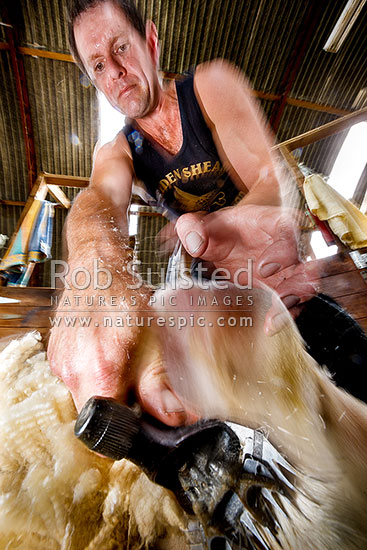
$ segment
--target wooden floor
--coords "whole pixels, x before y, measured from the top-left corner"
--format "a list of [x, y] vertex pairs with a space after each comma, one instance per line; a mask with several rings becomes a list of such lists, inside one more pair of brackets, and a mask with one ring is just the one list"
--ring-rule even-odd
[[317, 266], [318, 278], [317, 283], [320, 291], [332, 297], [357, 320], [367, 333], [367, 269], [358, 270], [348, 253], [341, 253], [309, 264]]
[[[0, 301], [0, 338], [6, 338], [11, 336], [20, 335], [33, 329], [39, 330], [43, 337], [46, 337], [49, 329], [48, 315], [46, 316], [44, 311], [38, 314], [38, 308], [48, 308], [51, 304], [51, 295], [54, 289], [28, 287], [24, 288], [10, 287], [0, 287], [0, 298], [6, 298], [5, 304]], [[6, 301], [11, 299], [11, 302]]]

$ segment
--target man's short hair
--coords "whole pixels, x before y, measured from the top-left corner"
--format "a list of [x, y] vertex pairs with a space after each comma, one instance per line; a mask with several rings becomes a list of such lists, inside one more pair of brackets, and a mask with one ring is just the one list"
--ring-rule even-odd
[[75, 41], [74, 30], [74, 25], [78, 17], [84, 12], [104, 2], [108, 1], [112, 2], [121, 9], [129, 23], [133, 26], [145, 41], [145, 24], [142, 16], [135, 4], [134, 0], [69, 0], [68, 5], [68, 22], [69, 44], [71, 52], [77, 64], [82, 71], [87, 74], [87, 71], [79, 55]]

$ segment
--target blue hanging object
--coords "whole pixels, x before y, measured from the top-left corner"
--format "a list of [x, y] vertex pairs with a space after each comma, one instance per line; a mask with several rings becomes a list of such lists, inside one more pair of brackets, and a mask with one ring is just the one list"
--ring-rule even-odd
[[52, 236], [54, 212], [54, 204], [47, 200], [34, 200], [21, 225], [14, 239], [5, 254], [0, 263], [0, 271], [7, 280], [9, 286], [27, 286], [32, 270], [28, 268], [31, 262], [37, 263], [46, 261], [51, 258]]

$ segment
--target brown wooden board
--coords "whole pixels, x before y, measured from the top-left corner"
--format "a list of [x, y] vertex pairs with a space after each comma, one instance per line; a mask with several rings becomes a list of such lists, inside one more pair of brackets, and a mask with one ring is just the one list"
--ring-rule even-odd
[[351, 271], [349, 272], [336, 274], [325, 277], [319, 280], [319, 284], [321, 291], [335, 298], [348, 295], [352, 295], [358, 293], [364, 293], [367, 289], [367, 285], [366, 283], [358, 271]]
[[30, 287], [23, 288], [17, 287], [0, 287], [0, 297], [4, 297], [12, 299], [19, 300], [19, 303], [13, 305], [31, 306], [36, 307], [43, 306], [47, 306], [51, 304], [51, 297], [55, 290], [50, 288]]
[[[325, 293], [333, 298], [351, 315], [355, 318], [366, 332], [367, 326], [367, 284], [361, 275], [361, 271], [357, 268], [347, 252], [344, 252], [327, 258], [310, 262], [309, 268], [316, 268], [318, 277], [315, 281], [319, 291]], [[359, 252], [364, 252], [364, 249]]]
[[330, 257], [322, 259], [310, 261], [307, 264], [308, 269], [311, 271], [315, 270], [318, 278], [322, 278], [337, 274], [356, 270], [356, 266], [348, 254], [344, 253], [340, 253]]
[[359, 293], [346, 296], [339, 297], [337, 300], [339, 304], [343, 307], [352, 315], [357, 319], [362, 319], [367, 318], [367, 290], [363, 293]]

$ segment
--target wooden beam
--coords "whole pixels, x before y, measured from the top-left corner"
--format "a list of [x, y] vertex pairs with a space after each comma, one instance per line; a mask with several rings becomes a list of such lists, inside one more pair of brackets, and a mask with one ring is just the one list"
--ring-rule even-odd
[[[41, 175], [37, 178], [37, 182], [35, 191], [34, 196], [32, 199], [33, 204], [33, 200], [37, 200], [44, 201], [46, 197], [48, 192], [48, 188], [44, 178], [41, 173]], [[30, 196], [31, 197], [33, 192], [33, 188]]]
[[287, 147], [283, 146], [278, 149], [279, 150], [289, 169], [295, 180], [299, 193], [298, 197], [293, 194], [294, 206], [298, 208], [298, 225], [301, 231], [304, 233], [301, 238], [302, 244], [301, 249], [307, 249], [306, 257], [309, 251], [309, 238], [304, 234], [315, 228], [315, 224], [312, 218], [309, 214], [307, 204], [305, 199], [303, 186], [305, 177], [301, 171], [296, 160]]
[[[287, 104], [303, 108], [342, 116], [351, 113], [351, 111], [341, 109], [328, 105], [305, 101], [300, 99], [287, 97], [286, 102]], [[23, 55], [29, 55], [34, 57], [38, 57], [57, 60], [74, 63], [73, 57], [69, 54], [59, 53], [35, 48], [19, 47], [17, 51]], [[265, 92], [257, 90], [253, 90], [253, 95], [258, 98], [261, 99], [278, 102], [282, 99], [282, 95]], [[178, 78], [178, 73], [162, 71], [161, 74], [163, 79], [172, 80]], [[0, 49], [9, 50], [9, 43], [0, 43]]]
[[21, 121], [25, 146], [28, 176], [28, 185], [30, 191], [36, 180], [36, 158], [29, 99], [28, 90], [27, 90], [23, 59], [17, 54], [15, 32], [10, 26], [5, 26], [5, 32], [9, 48], [10, 58], [13, 74], [15, 81], [18, 100], [20, 109]]
[[56, 185], [48, 184], [47, 186], [48, 190], [52, 197], [60, 203], [64, 208], [69, 209], [71, 206], [71, 202], [70, 200], [58, 185]]
[[0, 199], [0, 205], [9, 206], [27, 206], [26, 211], [22, 213], [21, 219], [23, 220], [25, 215], [34, 199], [44, 200], [48, 192], [59, 204], [55, 205], [56, 207], [61, 206], [68, 209], [71, 207], [71, 201], [62, 190], [60, 186], [65, 187], [86, 188], [89, 184], [89, 178], [77, 176], [69, 176], [54, 174], [50, 174], [41, 172], [37, 180], [37, 181], [28, 198], [27, 202], [23, 201], [10, 200]]
[[288, 148], [288, 150], [293, 151], [299, 147], [303, 147], [347, 129], [359, 122], [367, 120], [367, 107], [353, 113], [314, 129], [276, 145], [273, 148], [274, 150], [279, 149], [284, 146]]
[[[75, 63], [75, 62], [71, 54], [65, 54], [46, 50], [42, 49], [25, 47], [18, 47], [18, 52], [23, 55], [29, 55], [35, 57], [45, 58], [49, 59], [58, 60], [66, 62]], [[172, 80], [176, 79], [179, 75], [175, 73], [163, 71], [161, 73], [163, 78], [168, 80]], [[8, 47], [3, 49], [10, 49]]]
[[51, 297], [55, 292], [55, 290], [48, 287], [35, 288], [29, 287], [25, 290], [18, 287], [1, 287], [1, 296], [7, 298], [18, 301], [14, 305], [18, 307], [21, 306], [33, 307], [50, 306], [51, 304]]
[[[0, 199], [0, 206], [16, 206], [23, 207], [27, 204], [26, 203], [25, 201], [5, 200], [4, 200]], [[54, 207], [56, 208], [60, 208], [65, 207], [64, 205], [60, 204], [55, 204]]]
[[348, 114], [352, 114], [354, 111], [335, 108], [335, 107], [325, 104], [320, 104], [306, 101], [288, 97], [286, 103], [290, 105], [307, 109], [311, 110], [315, 110], [321, 112], [328, 113], [340, 116], [344, 116]]
[[25, 206], [26, 202], [25, 201], [21, 201], [7, 200], [0, 199], [0, 205], [9, 206]]
[[282, 145], [279, 150], [284, 159], [288, 165], [296, 181], [298, 188], [304, 198], [304, 193], [303, 186], [305, 178], [298, 165], [295, 159], [290, 151], [286, 146]]
[[47, 185], [55, 185], [67, 187], [71, 187], [84, 188], [88, 187], [89, 183], [89, 178], [85, 177], [77, 176], [68, 176], [55, 174], [45, 173], [45, 172], [41, 174], [44, 178]]
[[274, 104], [269, 120], [269, 124], [273, 129], [274, 133], [277, 133], [287, 101], [295, 82], [299, 71], [305, 58], [307, 50], [312, 42], [314, 35], [319, 23], [323, 9], [322, 2], [313, 2], [309, 4], [305, 15], [300, 23], [300, 27], [296, 41], [288, 65], [285, 70], [280, 86], [281, 98], [278, 102]]
[[38, 57], [69, 62], [74, 63], [73, 57], [69, 54], [64, 54], [45, 50], [33, 48], [23, 47], [18, 47], [18, 51], [20, 54], [33, 56], [34, 57]]
[[[286, 104], [290, 105], [316, 111], [333, 114], [340, 116], [344, 116], [350, 114], [355, 111], [341, 109], [325, 104], [320, 104], [288, 97], [286, 100]], [[278, 101], [281, 99], [281, 95], [273, 94], [255, 90], [252, 90], [252, 95], [257, 98], [266, 100], [271, 101]]]
[[252, 94], [253, 96], [259, 98], [257, 99], [262, 99], [270, 101], [277, 101], [279, 100], [281, 96], [276, 94], [273, 94], [255, 90], [252, 90]]

